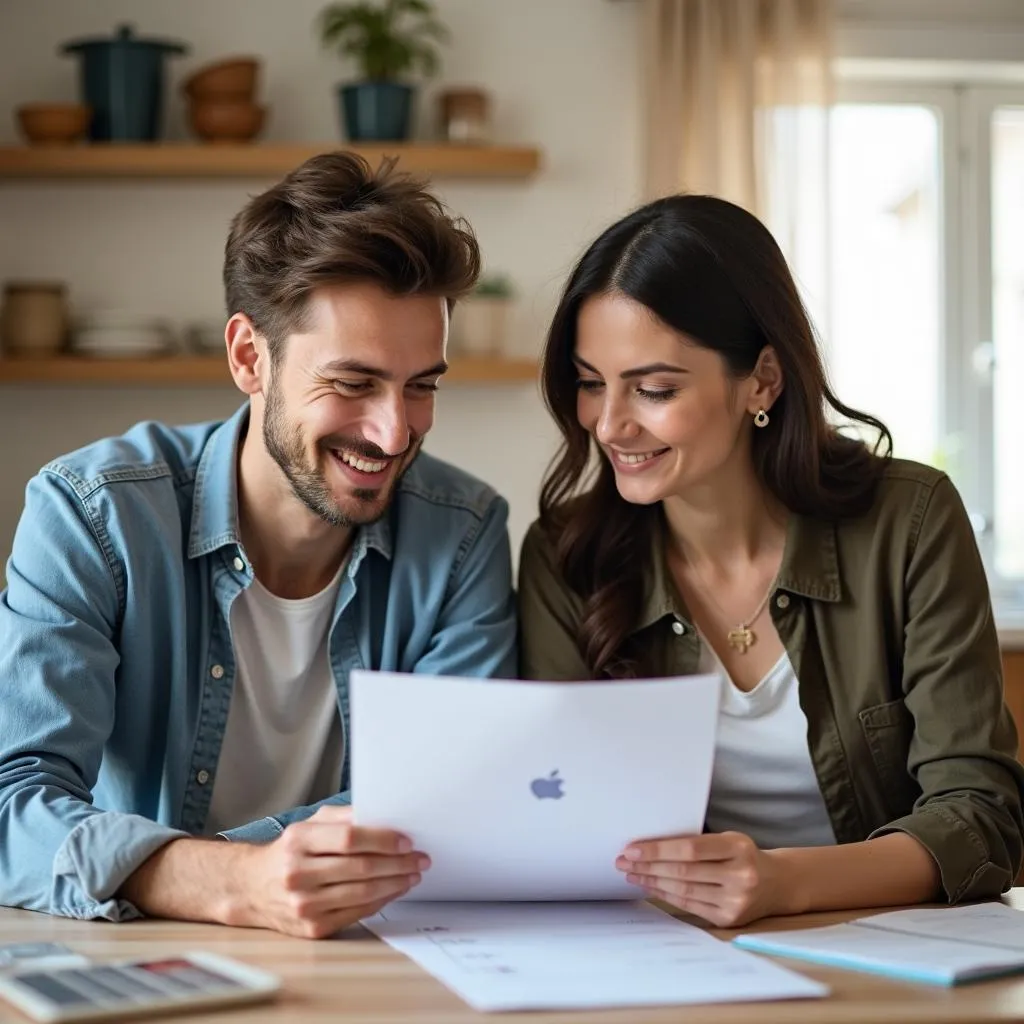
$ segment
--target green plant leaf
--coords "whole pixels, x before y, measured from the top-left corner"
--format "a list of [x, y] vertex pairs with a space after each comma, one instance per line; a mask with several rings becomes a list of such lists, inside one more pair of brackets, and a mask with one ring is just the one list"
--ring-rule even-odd
[[[340, 55], [354, 58], [361, 67], [365, 77], [372, 80], [388, 80], [418, 70], [426, 76], [435, 75], [441, 64], [435, 44], [447, 42], [450, 37], [448, 30], [436, 17], [432, 0], [386, 0], [383, 6], [363, 0], [350, 0], [331, 4], [322, 11], [319, 17], [320, 38], [324, 47], [336, 49]], [[398, 23], [404, 18], [410, 19], [401, 28]]]
[[448, 28], [434, 18], [425, 21], [420, 25], [419, 30], [421, 35], [431, 38], [439, 42], [445, 43], [450, 41], [451, 35]]
[[483, 274], [474, 289], [473, 294], [480, 297], [509, 298], [514, 297], [514, 288], [510, 279], [507, 275], [498, 273]]
[[392, 0], [392, 6], [396, 9], [396, 13], [400, 13], [419, 14], [429, 18], [433, 13], [433, 4], [426, 0]]

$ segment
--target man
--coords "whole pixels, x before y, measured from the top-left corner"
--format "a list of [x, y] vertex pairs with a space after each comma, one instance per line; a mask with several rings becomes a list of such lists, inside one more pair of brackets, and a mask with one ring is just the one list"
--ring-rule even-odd
[[474, 285], [480, 254], [472, 234], [415, 182], [342, 153], [314, 158], [243, 208], [232, 224], [225, 255], [227, 359], [247, 405], [225, 423], [175, 428], [151, 422], [52, 462], [29, 483], [0, 606], [0, 902], [73, 917], [125, 920], [140, 914], [270, 928], [312, 938], [332, 934], [408, 890], [430, 863], [399, 834], [353, 826], [348, 812], [348, 672], [354, 667], [425, 673], [513, 677], [515, 636], [506, 503], [487, 486], [419, 451], [432, 423], [452, 304]]

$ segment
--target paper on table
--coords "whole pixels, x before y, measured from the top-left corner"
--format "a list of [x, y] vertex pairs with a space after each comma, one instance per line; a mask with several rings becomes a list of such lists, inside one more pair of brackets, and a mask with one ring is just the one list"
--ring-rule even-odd
[[910, 980], [947, 985], [1024, 971], [1024, 914], [997, 902], [952, 908], [922, 908], [878, 914], [839, 925], [793, 931], [741, 935], [733, 941], [743, 949], [864, 971]]
[[1000, 902], [987, 902], [957, 907], [921, 908], [883, 913], [859, 919], [855, 922], [858, 926], [875, 928], [921, 936], [929, 936], [946, 939], [953, 938], [959, 943], [970, 943], [1003, 948], [1024, 953], [1024, 913]]
[[820, 997], [828, 994], [827, 987], [733, 947], [694, 926], [680, 922], [647, 904], [633, 902], [513, 904], [398, 903], [362, 923], [395, 949], [405, 954], [478, 1010], [562, 1009], [746, 1001]]

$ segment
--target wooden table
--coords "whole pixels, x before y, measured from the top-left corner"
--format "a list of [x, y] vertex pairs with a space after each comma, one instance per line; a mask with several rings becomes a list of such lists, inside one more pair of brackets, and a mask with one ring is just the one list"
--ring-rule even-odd
[[[893, 982], [867, 974], [779, 961], [829, 985], [833, 993], [828, 999], [769, 1003], [670, 1007], [654, 1009], [488, 1015], [475, 1013], [434, 979], [359, 927], [338, 939], [319, 942], [286, 938], [270, 932], [168, 922], [145, 921], [119, 925], [65, 920], [22, 911], [0, 910], [0, 943], [19, 941], [56, 941], [96, 959], [115, 959], [141, 955], [162, 955], [200, 949], [224, 954], [273, 972], [283, 979], [284, 988], [275, 1003], [188, 1016], [189, 1022], [337, 1022], [341, 1024], [398, 1024], [402, 1022], [440, 1024], [487, 1021], [498, 1024], [517, 1018], [536, 1024], [572, 1024], [594, 1020], [606, 1024], [803, 1024], [862, 1024], [866, 1022], [953, 1022], [1024, 1021], [1024, 978], [975, 983], [957, 989]], [[858, 915], [832, 913], [768, 920], [746, 930], [768, 930], [833, 923]], [[1024, 889], [1015, 889], [1004, 900], [1024, 911]], [[0, 1021], [23, 1020], [17, 1012], [0, 1003]], [[736, 933], [720, 931], [722, 938]]]

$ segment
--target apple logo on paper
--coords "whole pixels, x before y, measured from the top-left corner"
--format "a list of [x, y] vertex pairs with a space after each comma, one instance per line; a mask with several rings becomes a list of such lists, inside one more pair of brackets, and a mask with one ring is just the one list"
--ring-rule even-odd
[[533, 794], [537, 799], [561, 799], [564, 795], [562, 788], [564, 780], [559, 777], [559, 770], [555, 769], [548, 777], [543, 777], [533, 780], [530, 787]]

